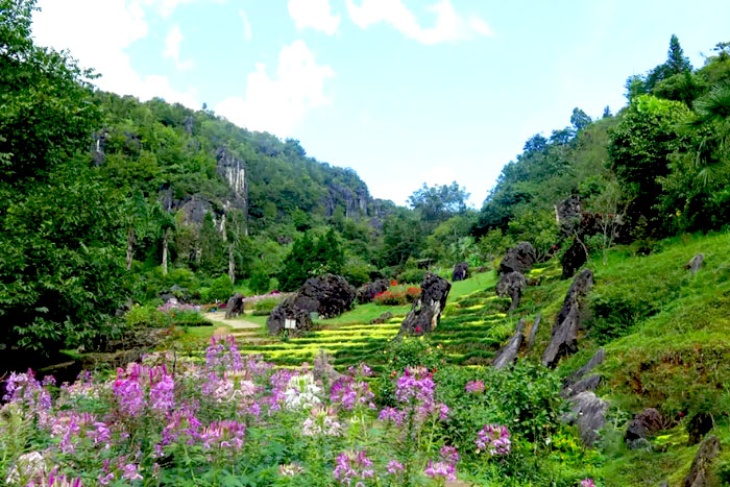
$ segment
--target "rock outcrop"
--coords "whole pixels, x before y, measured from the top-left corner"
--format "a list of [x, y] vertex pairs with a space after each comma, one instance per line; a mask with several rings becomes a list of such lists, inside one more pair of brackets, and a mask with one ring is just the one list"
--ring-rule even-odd
[[433, 273], [427, 273], [424, 278], [421, 284], [422, 292], [420, 296], [415, 300], [409, 313], [402, 324], [399, 334], [417, 334], [428, 333], [432, 331], [437, 327], [451, 287], [451, 284], [446, 280]]
[[509, 297], [511, 300], [511, 304], [508, 311], [512, 312], [519, 306], [524, 288], [528, 285], [523, 274], [514, 270], [513, 272], [501, 274], [495, 288], [496, 294], [501, 297]]
[[574, 424], [578, 427], [579, 434], [583, 443], [588, 446], [592, 446], [599, 437], [599, 431], [605, 424], [608, 407], [608, 402], [598, 397], [590, 391], [577, 394], [569, 399], [570, 409], [570, 413], [563, 419], [569, 424]]
[[298, 291], [280, 303], [271, 313], [267, 321], [267, 326], [270, 334], [277, 334], [287, 330], [292, 334], [296, 335], [311, 329], [313, 325], [312, 321], [314, 313], [323, 318], [335, 317], [352, 308], [355, 298], [356, 290], [343, 277], [331, 274], [326, 274], [318, 277], [308, 279]]
[[600, 375], [587, 375], [594, 368], [602, 363], [605, 358], [605, 349], [599, 349], [589, 361], [585, 365], [569, 376], [563, 382], [563, 389], [560, 394], [564, 397], [567, 398], [586, 391], [594, 391], [600, 383], [601, 379]]
[[462, 262], [457, 264], [456, 264], [453, 270], [452, 275], [452, 282], [456, 282], [464, 280], [468, 278], [469, 268], [469, 264], [466, 262]]
[[335, 317], [351, 309], [354, 302], [356, 293], [355, 288], [348, 283], [343, 277], [331, 274], [327, 274], [317, 277], [308, 279], [294, 295], [294, 299], [298, 307], [317, 314], [323, 318], [328, 318]]
[[712, 429], [714, 426], [714, 422], [712, 417], [709, 413], [701, 412], [692, 416], [689, 420], [687, 425], [688, 439], [688, 444], [693, 445], [699, 443]]
[[296, 296], [290, 296], [284, 300], [272, 310], [267, 320], [267, 327], [270, 335], [275, 335], [286, 332], [291, 336], [299, 336], [303, 333], [312, 329], [314, 325], [311, 316], [311, 312], [297, 306], [296, 300]]
[[624, 440], [631, 449], [637, 449], [646, 446], [650, 446], [647, 439], [650, 436], [655, 434], [664, 428], [666, 421], [659, 411], [654, 408], [647, 408], [634, 416], [627, 429], [624, 436]]
[[531, 350], [533, 346], [538, 332], [542, 316], [540, 312], [536, 317], [531, 327], [527, 343], [527, 350]]
[[514, 335], [507, 344], [498, 351], [491, 365], [496, 369], [502, 369], [513, 364], [515, 361], [520, 348], [524, 340], [524, 335], [523, 333], [525, 325], [525, 320], [521, 319], [516, 326]]
[[563, 269], [562, 275], [562, 279], [567, 279], [573, 277], [578, 270], [587, 262], [588, 257], [585, 246], [581, 242], [580, 240], [576, 238], [571, 245], [561, 257], [560, 261]]
[[528, 242], [520, 242], [514, 247], [509, 249], [506, 253], [500, 264], [499, 269], [499, 274], [505, 274], [513, 272], [518, 272], [524, 275], [533, 266], [536, 260], [536, 251], [533, 245]]
[[569, 289], [552, 331], [551, 341], [543, 354], [542, 361], [543, 365], [554, 368], [562, 357], [577, 351], [577, 336], [580, 329], [584, 302], [586, 296], [593, 284], [593, 274], [591, 270], [585, 269], [575, 278]]
[[226, 307], [225, 318], [230, 319], [235, 316], [238, 316], [243, 313], [244, 301], [244, 296], [239, 293], [235, 293], [227, 302]]
[[690, 471], [683, 481], [683, 487], [709, 487], [716, 484], [711, 482], [711, 477], [709, 469], [713, 461], [720, 452], [720, 441], [716, 436], [712, 435], [706, 438], [700, 446], [691, 466]]
[[696, 274], [702, 266], [704, 261], [704, 254], [700, 253], [692, 258], [684, 267], [684, 268], [689, 270], [692, 274]]
[[357, 302], [360, 304], [365, 304], [371, 302], [376, 295], [388, 290], [389, 286], [389, 281], [386, 279], [377, 279], [360, 287], [357, 291], [356, 296]]

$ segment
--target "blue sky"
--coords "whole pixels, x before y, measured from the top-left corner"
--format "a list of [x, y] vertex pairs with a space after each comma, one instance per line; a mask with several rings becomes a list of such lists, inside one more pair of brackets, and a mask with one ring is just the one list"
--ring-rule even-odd
[[198, 109], [202, 104], [239, 125], [298, 139], [310, 155], [325, 163], [354, 168], [367, 183], [373, 195], [404, 204], [408, 196], [422, 185], [458, 183], [471, 192], [471, 203], [478, 208], [504, 165], [515, 157], [531, 135], [565, 127], [575, 106], [598, 118], [607, 104], [615, 112], [625, 104], [623, 84], [629, 75], [642, 73], [665, 60], [670, 35], [677, 34], [686, 54], [697, 67], [717, 42], [730, 41], [730, 3], [726, 0], [594, 0], [516, 1], [434, 0], [38, 0], [42, 11], [35, 16], [34, 33], [39, 44], [69, 50], [84, 66], [93, 67], [104, 76], [96, 82], [100, 88], [146, 99], [157, 96]]

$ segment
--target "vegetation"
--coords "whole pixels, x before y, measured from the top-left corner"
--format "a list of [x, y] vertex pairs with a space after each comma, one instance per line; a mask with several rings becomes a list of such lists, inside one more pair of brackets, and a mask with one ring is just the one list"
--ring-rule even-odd
[[[594, 121], [580, 108], [572, 110], [569, 126], [531, 137], [515, 160], [507, 164], [479, 212], [466, 208], [467, 193], [455, 183], [418, 188], [405, 208], [372, 198], [355, 171], [330, 166], [308, 156], [298, 141], [240, 129], [206, 109], [195, 111], [157, 99], [145, 102], [95, 90], [93, 72], [81, 69], [69, 55], [35, 45], [30, 31], [34, 0], [0, 0], [0, 349], [10, 363], [41, 367], [130, 346], [133, 334], [180, 336], [171, 353], [151, 356], [110, 378], [102, 372], [56, 388], [50, 377], [39, 383], [31, 373], [3, 376], [5, 404], [0, 413], [0, 481], [12, 485], [133, 485], [372, 485], [442, 485], [457, 478], [480, 485], [607, 486], [681, 484], [696, 450], [687, 433], [693, 417], [706, 416], [723, 444], [730, 441], [728, 312], [728, 228], [730, 213], [730, 43], [719, 43], [698, 70], [690, 65], [676, 36], [671, 36], [666, 62], [626, 81], [627, 107]], [[295, 291], [307, 278], [329, 272], [342, 275], [355, 287], [380, 277], [399, 281], [373, 301], [335, 318], [316, 321], [315, 329], [296, 339], [270, 338], [264, 331], [265, 318], [283, 297], [276, 291]], [[577, 351], [551, 371], [539, 364], [570, 283], [560, 277], [577, 249], [584, 253], [596, 280], [588, 299]], [[596, 393], [610, 401], [608, 421], [594, 447], [582, 446], [577, 431], [561, 422], [568, 406], [561, 396], [562, 380], [585, 363], [601, 346], [607, 352]], [[455, 284], [438, 326], [427, 338], [397, 337], [428, 270], [448, 277], [454, 263], [468, 262], [473, 276]], [[509, 313], [510, 300], [495, 295], [497, 261], [508, 247], [525, 240], [535, 245], [536, 257], [521, 304]], [[203, 305], [226, 301], [234, 292], [259, 295], [246, 300], [246, 325], [231, 331], [210, 326]], [[656, 408], [664, 419], [660, 433], [648, 436], [644, 449], [630, 450], [622, 439], [628, 421], [643, 408]], [[496, 372], [489, 364], [522, 319], [533, 332], [538, 313], [543, 321], [512, 367]], [[730, 454], [725, 447], [709, 471], [711, 486], [730, 480]], [[569, 198], [581, 205], [575, 222], [555, 221], [556, 205]], [[701, 252], [705, 266], [692, 273], [682, 266]], [[201, 341], [229, 332], [228, 342], [216, 338], [206, 351]]]

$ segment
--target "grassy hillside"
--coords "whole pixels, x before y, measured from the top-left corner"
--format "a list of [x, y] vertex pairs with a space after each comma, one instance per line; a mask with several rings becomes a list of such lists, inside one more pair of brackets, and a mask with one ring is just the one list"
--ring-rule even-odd
[[[606, 348], [606, 360], [598, 370], [603, 380], [596, 393], [610, 402], [609, 420], [596, 450], [602, 457], [600, 476], [606, 486], [655, 485], [669, 479], [670, 486], [681, 485], [698, 446], [687, 446], [686, 419], [698, 412], [710, 412], [716, 424], [714, 432], [724, 444], [730, 439], [727, 385], [730, 381], [730, 340], [726, 332], [730, 327], [730, 234], [723, 232], [706, 235], [691, 235], [659, 242], [650, 255], [639, 255], [633, 247], [618, 247], [609, 252], [605, 263], [598, 254], [587, 264], [595, 272], [595, 286], [591, 291], [578, 353], [562, 362], [557, 370], [563, 377], [584, 364], [600, 346]], [[509, 338], [518, 319], [525, 317], [529, 326], [538, 312], [543, 316], [533, 350], [523, 350], [521, 360], [538, 361], [550, 338], [550, 331], [571, 281], [560, 281], [560, 269], [553, 260], [534, 268], [531, 277], [542, 276], [541, 286], [529, 287], [518, 310], [507, 316], [501, 299], [494, 294], [495, 274], [480, 274], [464, 282], [455, 283], [441, 322], [429, 339], [441, 346], [449, 363], [475, 366], [488, 365], [498, 348]], [[384, 348], [395, 335], [408, 307], [394, 308], [394, 318], [384, 325], [366, 324], [386, 308], [366, 304], [336, 319], [322, 321], [318, 330], [305, 337], [283, 341], [266, 337], [262, 331], [241, 337], [245, 352], [261, 354], [282, 366], [311, 361], [319, 348], [334, 355], [336, 367], [344, 367], [363, 361], [376, 366], [382, 365]], [[629, 451], [621, 438], [632, 415], [647, 407], [657, 408], [667, 419], [669, 427], [651, 440], [652, 450]], [[727, 479], [730, 472], [730, 452], [724, 452], [715, 464], [715, 474]], [[682, 267], [697, 253], [704, 253], [705, 265], [695, 276]]]

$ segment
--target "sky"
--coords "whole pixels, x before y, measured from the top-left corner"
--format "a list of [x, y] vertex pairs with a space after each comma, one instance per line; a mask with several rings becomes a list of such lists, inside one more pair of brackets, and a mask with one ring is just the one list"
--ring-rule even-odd
[[91, 67], [103, 76], [94, 82], [101, 89], [148, 99], [155, 96], [199, 110], [203, 105], [246, 129], [271, 132], [283, 139], [296, 138], [309, 155], [320, 161], [354, 169], [367, 184], [373, 196], [405, 204], [409, 195], [422, 186], [457, 182], [470, 193], [470, 204], [479, 209], [504, 165], [518, 156], [527, 138], [567, 126], [574, 106], [597, 118], [608, 105], [614, 113], [625, 105], [624, 86], [627, 76], [644, 73], [665, 60], [671, 34], [677, 34], [685, 53], [697, 68], [718, 42], [729, 41], [730, 2], [726, 0], [555, 0], [551, 1], [421, 0], [37, 0], [41, 11], [34, 15], [34, 34], [37, 44], [70, 51], [83, 67]]

